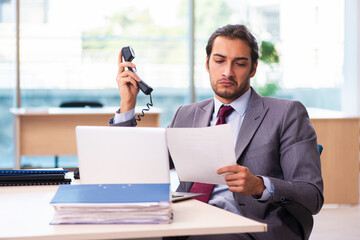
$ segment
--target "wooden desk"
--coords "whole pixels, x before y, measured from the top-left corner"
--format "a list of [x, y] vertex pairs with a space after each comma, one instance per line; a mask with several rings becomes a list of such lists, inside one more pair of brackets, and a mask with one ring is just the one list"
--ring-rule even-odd
[[0, 239], [99, 239], [119, 239], [142, 238], [156, 238], [166, 236], [217, 234], [247, 232], [261, 232], [266, 231], [266, 225], [195, 200], [189, 200], [173, 204], [174, 214], [174, 219], [172, 224], [144, 224], [106, 225], [49, 225], [54, 213], [52, 207], [49, 203], [57, 190], [57, 186], [23, 186], [21, 187], [2, 187], [0, 193]]
[[[37, 109], [32, 109], [16, 108], [11, 110], [14, 116], [14, 124], [15, 130], [14, 145], [15, 149], [14, 158], [14, 168], [18, 170], [21, 166], [21, 156], [24, 155], [34, 156], [41, 155], [77, 155], [76, 148], [75, 128], [77, 125], [100, 126], [107, 126], [110, 118], [114, 116], [116, 108], [59, 108]], [[138, 125], [141, 127], [159, 127], [160, 123], [160, 109], [153, 108], [147, 112]], [[135, 110], [137, 113], [141, 112], [141, 108]]]
[[[51, 108], [46, 110], [22, 109], [12, 109], [15, 119], [15, 127], [16, 133], [15, 138], [15, 168], [20, 168], [20, 155], [76, 155], [75, 132], [74, 130], [76, 125], [93, 125], [106, 126], [109, 119], [114, 116], [115, 108], [86, 109], [82, 108], [69, 109], [63, 108]], [[323, 113], [314, 113], [314, 110], [308, 109], [311, 121], [318, 135], [318, 143], [324, 145], [324, 150], [321, 156], [322, 166], [322, 172], [324, 180], [324, 189], [325, 203], [334, 203], [359, 204], [359, 137], [360, 133], [358, 117], [333, 116], [327, 112]], [[159, 121], [160, 111], [155, 108], [152, 112], [146, 113], [144, 120], [139, 123], [139, 126], [159, 126]]]

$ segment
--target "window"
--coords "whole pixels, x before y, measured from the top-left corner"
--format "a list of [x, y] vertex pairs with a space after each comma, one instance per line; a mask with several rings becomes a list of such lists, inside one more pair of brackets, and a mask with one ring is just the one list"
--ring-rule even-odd
[[[30, 18], [21, 22], [21, 57], [22, 65], [21, 78], [22, 100], [24, 107], [59, 106], [62, 101], [83, 99], [98, 100], [105, 105], [118, 106], [120, 101], [115, 80], [117, 69], [118, 54], [123, 46], [131, 45], [135, 51], [137, 56], [134, 61], [137, 65], [139, 75], [150, 85], [154, 88], [154, 104], [158, 107], [170, 108], [173, 100], [182, 103], [186, 102], [189, 81], [186, 77], [188, 72], [187, 45], [187, 28], [186, 7], [183, 1], [138, 1], [131, 3], [113, 0], [99, 1], [95, 0], [69, 1], [48, 0], [42, 4], [38, 2], [29, 9], [25, 6], [21, 13], [27, 16], [34, 16], [27, 11], [31, 11], [36, 7], [38, 12], [45, 12], [43, 16], [48, 16], [46, 21], [36, 21]], [[147, 97], [140, 95], [140, 104], [148, 101]], [[163, 122], [168, 123], [170, 118], [166, 117]], [[162, 101], [165, 96], [168, 101]]]
[[[0, 145], [0, 167], [4, 167], [8, 168], [12, 167], [13, 153], [13, 125], [12, 116], [9, 110], [13, 105], [13, 99], [16, 76], [15, 66], [16, 48], [15, 25], [15, 4], [9, 0], [2, 0], [0, 3], [0, 80]], [[13, 14], [8, 14], [12, 12]]]
[[252, 81], [252, 86], [258, 89], [267, 84], [275, 83], [279, 89], [273, 96], [300, 100], [308, 107], [324, 108], [334, 110], [341, 110], [341, 90], [343, 82], [344, 36], [344, 1], [313, 1], [309, 0], [301, 1], [288, 1], [284, 0], [270, 1], [263, 0], [253, 1], [240, 1], [224, 0], [215, 2], [211, 1], [196, 1], [196, 36], [196, 46], [195, 77], [198, 99], [207, 98], [213, 96], [210, 86], [207, 73], [204, 66], [206, 57], [205, 48], [209, 36], [215, 29], [228, 23], [237, 24], [245, 24], [256, 37], [260, 46], [263, 41], [271, 42], [275, 47], [279, 55], [279, 63], [274, 63], [270, 65], [260, 61], [256, 76]]
[[[135, 63], [140, 77], [154, 88], [153, 95], [154, 106], [162, 109], [161, 126], [165, 127], [169, 124], [174, 113], [179, 106], [190, 103], [189, 54], [189, 42], [190, 0], [155, 0], [151, 1], [141, 0], [130, 2], [114, 0], [21, 0], [20, 5], [20, 59], [21, 99], [22, 107], [58, 107], [63, 101], [98, 101], [107, 106], [119, 106], [120, 100], [116, 84], [117, 64], [118, 54], [123, 46], [131, 45], [136, 53]], [[228, 24], [246, 24], [258, 40], [259, 44], [267, 43], [276, 50], [279, 62], [272, 60], [272, 64], [261, 60], [256, 75], [251, 84], [261, 93], [279, 97], [300, 100], [307, 107], [323, 108], [333, 110], [342, 110], [341, 100], [344, 83], [343, 71], [344, 51], [344, 0], [331, 1], [241, 0], [194, 0], [195, 28], [195, 45], [194, 78], [197, 101], [213, 96], [205, 66], [205, 46], [210, 35], [216, 28]], [[14, 90], [16, 76], [15, 0], [0, 0], [0, 134], [0, 167], [12, 167], [13, 142], [12, 117], [8, 109], [13, 106]], [[149, 97], [139, 93], [138, 105], [146, 105]], [[28, 163], [38, 161], [29, 159]], [[53, 166], [51, 160], [48, 166]]]
[[14, 1], [8, 0], [0, 0], [0, 23], [14, 23], [14, 19], [15, 11]]

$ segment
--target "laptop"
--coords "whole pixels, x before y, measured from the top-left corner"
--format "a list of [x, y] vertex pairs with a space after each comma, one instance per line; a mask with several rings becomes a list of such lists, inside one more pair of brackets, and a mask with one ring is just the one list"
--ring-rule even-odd
[[[107, 184], [140, 183], [170, 183], [169, 155], [166, 140], [165, 128], [122, 127], [86, 126], [76, 126], [76, 138], [79, 166], [80, 182], [83, 184]], [[190, 198], [200, 194], [182, 193], [174, 193], [172, 197], [172, 201], [178, 201]]]
[[165, 135], [165, 129], [160, 128], [112, 127], [94, 126], [76, 126], [76, 137], [79, 166], [80, 180], [82, 184], [100, 184], [133, 183], [170, 183], [169, 164], [169, 158]]

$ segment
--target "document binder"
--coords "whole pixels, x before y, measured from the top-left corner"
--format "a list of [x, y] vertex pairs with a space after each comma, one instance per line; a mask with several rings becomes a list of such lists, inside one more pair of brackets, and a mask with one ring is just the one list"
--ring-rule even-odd
[[24, 174], [17, 174], [15, 175], [0, 175], [0, 182], [11, 181], [19, 181], [38, 180], [44, 180], [48, 179], [53, 180], [60, 180], [64, 179], [64, 174]]
[[170, 202], [170, 184], [81, 184], [79, 185], [67, 185], [59, 186], [58, 190], [51, 202], [51, 204], [62, 203], [127, 203], [150, 202]]
[[170, 184], [166, 183], [158, 184], [91, 184], [69, 185], [60, 185], [50, 204], [55, 208], [55, 213], [51, 224], [160, 224], [165, 223], [167, 224], [172, 222], [173, 214], [172, 205], [170, 199]]
[[17, 181], [2, 181], [0, 182], [0, 186], [24, 186], [41, 185], [56, 185], [65, 184], [69, 184], [71, 183], [71, 179], [55, 180], [50, 179], [48, 180], [41, 180]]
[[0, 186], [16, 186], [39, 185], [53, 185], [66, 184], [70, 184], [71, 179], [65, 178], [65, 173], [69, 171], [60, 169], [56, 169], [26, 170], [6, 170], [0, 169]]
[[60, 173], [64, 174], [68, 172], [68, 170], [58, 169], [38, 169], [20, 170], [12, 170], [0, 169], [0, 176], [7, 175], [21, 175], [38, 174], [60, 174]]

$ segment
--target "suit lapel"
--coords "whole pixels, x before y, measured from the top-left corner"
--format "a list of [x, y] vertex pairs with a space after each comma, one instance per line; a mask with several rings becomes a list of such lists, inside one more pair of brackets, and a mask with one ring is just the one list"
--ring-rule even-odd
[[212, 99], [210, 99], [208, 103], [206, 105], [202, 106], [197, 106], [197, 109], [196, 107], [193, 123], [193, 127], [205, 127], [209, 126], [211, 118], [213, 113], [214, 105], [214, 100]]
[[[251, 94], [250, 102], [241, 127], [238, 136], [235, 149], [236, 159], [240, 159], [239, 158], [251, 140], [266, 114], [269, 108], [264, 108], [262, 97], [259, 95], [251, 88], [252, 93]], [[193, 123], [193, 127], [208, 127], [214, 110], [214, 100], [210, 99], [206, 105], [202, 106], [197, 106], [195, 112]]]
[[251, 88], [252, 92], [247, 112], [246, 113], [241, 127], [238, 136], [235, 149], [236, 159], [239, 159], [244, 150], [247, 146], [251, 140], [266, 114], [269, 108], [264, 108], [262, 97], [259, 95]]

